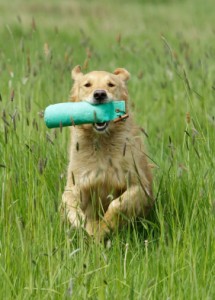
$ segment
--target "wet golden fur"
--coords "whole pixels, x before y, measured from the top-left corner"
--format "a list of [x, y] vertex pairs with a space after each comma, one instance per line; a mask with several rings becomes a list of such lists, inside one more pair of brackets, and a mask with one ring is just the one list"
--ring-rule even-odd
[[[127, 120], [116, 123], [110, 122], [108, 126], [103, 133], [98, 132], [94, 129], [92, 124], [71, 127], [71, 143], [69, 155], [69, 161], [67, 182], [62, 201], [65, 208], [65, 212], [73, 227], [83, 226], [90, 235], [94, 235], [100, 239], [123, 223], [126, 218], [128, 219], [139, 216], [145, 216], [153, 205], [152, 186], [152, 178], [149, 166], [144, 152], [144, 148], [139, 134], [139, 130], [134, 124], [132, 117], [130, 115]], [[86, 100], [91, 102], [93, 98], [93, 94], [95, 90], [105, 90], [109, 99], [120, 100], [125, 100], [127, 111], [129, 107], [128, 102], [128, 94], [126, 83], [129, 78], [129, 73], [124, 69], [116, 69], [113, 74], [102, 71], [94, 71], [84, 75], [81, 71], [81, 67], [77, 66], [72, 70], [72, 76], [74, 83], [71, 93], [71, 101], [79, 101]]]

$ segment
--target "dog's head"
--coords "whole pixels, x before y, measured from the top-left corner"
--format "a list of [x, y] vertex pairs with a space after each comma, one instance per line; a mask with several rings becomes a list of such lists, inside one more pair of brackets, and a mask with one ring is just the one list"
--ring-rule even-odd
[[[122, 68], [118, 68], [112, 73], [107, 72], [103, 71], [93, 71], [86, 74], [82, 74], [80, 66], [76, 66], [72, 71], [72, 79], [74, 80], [74, 84], [72, 90], [71, 100], [74, 102], [84, 101], [88, 101], [89, 103], [96, 104], [105, 103], [114, 100], [128, 100], [128, 93], [126, 83], [130, 76], [129, 72]], [[106, 122], [104, 123], [100, 123], [94, 124], [95, 131], [104, 132], [110, 124]]]

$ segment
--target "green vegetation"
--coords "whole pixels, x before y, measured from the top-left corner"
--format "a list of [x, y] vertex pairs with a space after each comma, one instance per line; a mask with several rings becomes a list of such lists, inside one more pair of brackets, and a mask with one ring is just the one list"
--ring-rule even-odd
[[[0, 203], [0, 299], [172, 299], [215, 299], [215, 140], [215, 108], [214, 101], [215, 81], [214, 4], [212, 0], [204, 1], [108, 1], [107, 5], [100, 1], [26, 1], [16, 0], [12, 2], [0, 1]], [[125, 67], [132, 75], [129, 85], [129, 89], [136, 121], [149, 135], [145, 138], [148, 151], [154, 162], [154, 190], [157, 201], [149, 220], [141, 222], [140, 227], [132, 225], [111, 237], [111, 246], [97, 245], [81, 231], [74, 232], [60, 219], [59, 208], [66, 177], [69, 130], [47, 130], [40, 115], [47, 105], [67, 100], [71, 85], [70, 70], [79, 63], [87, 70], [100, 69], [111, 71], [118, 67]]]

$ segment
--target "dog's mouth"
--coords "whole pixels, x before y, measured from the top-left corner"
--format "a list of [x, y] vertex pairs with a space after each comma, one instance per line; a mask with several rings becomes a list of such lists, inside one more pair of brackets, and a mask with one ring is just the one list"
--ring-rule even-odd
[[109, 123], [110, 122], [103, 122], [101, 123], [94, 123], [93, 125], [96, 131], [102, 132], [103, 131], [108, 127]]

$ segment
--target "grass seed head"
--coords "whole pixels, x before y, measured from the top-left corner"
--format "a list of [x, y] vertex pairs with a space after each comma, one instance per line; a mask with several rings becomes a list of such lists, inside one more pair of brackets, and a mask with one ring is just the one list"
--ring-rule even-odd
[[190, 112], [187, 112], [186, 115], [186, 120], [187, 124], [190, 124], [191, 119], [190, 116]]
[[14, 99], [14, 94], [15, 96], [14, 88], [11, 93], [10, 100], [13, 101]]

